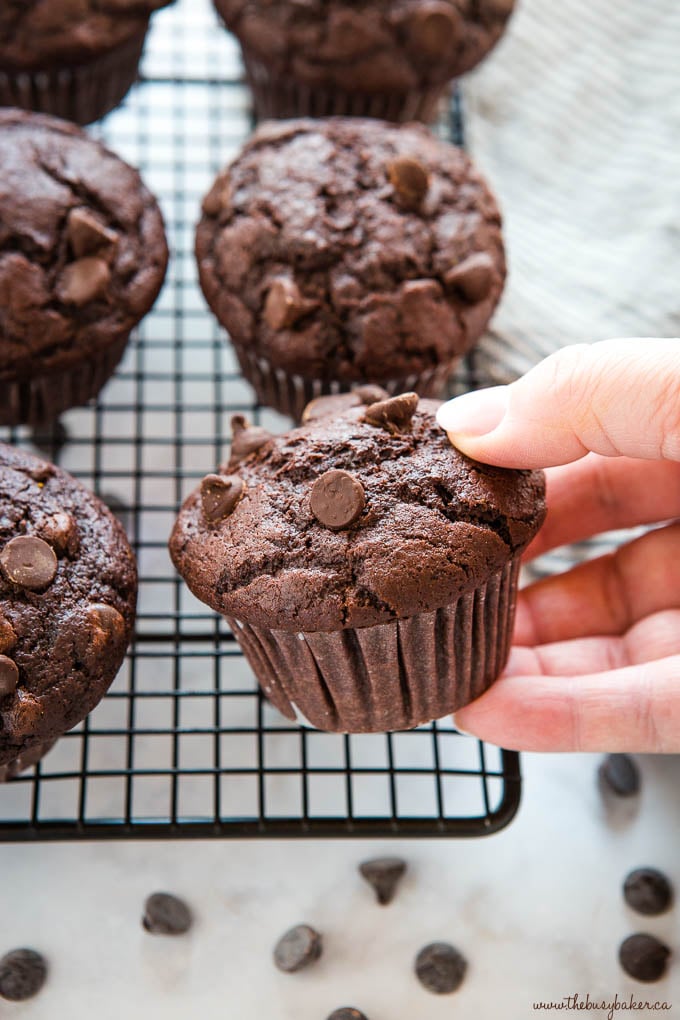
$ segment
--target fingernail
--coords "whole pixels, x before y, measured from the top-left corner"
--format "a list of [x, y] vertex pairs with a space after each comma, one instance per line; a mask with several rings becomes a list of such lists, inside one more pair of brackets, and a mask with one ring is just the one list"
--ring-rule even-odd
[[455, 435], [477, 437], [488, 434], [500, 424], [507, 410], [507, 386], [498, 386], [467, 393], [452, 400], [440, 407], [437, 413], [437, 421], [444, 430]]

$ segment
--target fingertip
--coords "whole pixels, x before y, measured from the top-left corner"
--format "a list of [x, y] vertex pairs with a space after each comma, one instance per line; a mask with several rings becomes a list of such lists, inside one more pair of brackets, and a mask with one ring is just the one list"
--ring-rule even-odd
[[507, 386], [498, 386], [466, 393], [447, 402], [438, 409], [437, 420], [441, 427], [448, 433], [451, 440], [457, 446], [467, 438], [477, 438], [487, 435], [499, 425], [505, 415], [507, 408]]

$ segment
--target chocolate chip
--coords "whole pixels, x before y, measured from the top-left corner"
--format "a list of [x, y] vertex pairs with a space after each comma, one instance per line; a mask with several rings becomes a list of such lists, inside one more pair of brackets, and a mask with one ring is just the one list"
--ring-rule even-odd
[[273, 440], [273, 435], [261, 426], [252, 426], [243, 415], [235, 415], [231, 417], [232, 439], [230, 454], [231, 464], [238, 463]]
[[69, 304], [80, 306], [101, 298], [106, 294], [111, 278], [111, 271], [106, 261], [96, 256], [87, 256], [67, 265], [63, 271], [57, 284], [57, 295], [60, 301]]
[[42, 521], [39, 529], [43, 537], [55, 550], [59, 554], [63, 555], [67, 554], [72, 556], [77, 553], [79, 546], [79, 539], [77, 526], [73, 517], [65, 512], [59, 511]]
[[447, 994], [456, 991], [463, 982], [467, 968], [467, 961], [458, 950], [449, 944], [438, 942], [427, 945], [418, 953], [415, 963], [415, 972], [420, 982], [427, 990], [436, 994]]
[[270, 328], [277, 331], [288, 328], [294, 324], [300, 317], [310, 311], [315, 304], [304, 299], [296, 283], [288, 277], [278, 277], [273, 282], [268, 291], [264, 309], [264, 317]]
[[632, 797], [640, 791], [640, 776], [638, 768], [632, 757], [628, 754], [616, 753], [607, 755], [598, 770], [599, 779], [606, 792], [610, 793], [618, 797]]
[[233, 195], [230, 180], [228, 173], [222, 173], [218, 177], [209, 191], [203, 199], [202, 209], [205, 214], [212, 217], [217, 217], [224, 213], [230, 213], [232, 209], [232, 201]]
[[361, 1011], [351, 1007], [344, 1007], [334, 1011], [326, 1020], [369, 1020]]
[[422, 203], [429, 189], [429, 176], [425, 167], [416, 159], [405, 156], [399, 156], [390, 162], [387, 168], [389, 180], [402, 203], [411, 208], [418, 208]]
[[245, 490], [244, 480], [235, 475], [222, 475], [210, 474], [203, 479], [201, 485], [201, 495], [203, 515], [207, 523], [214, 523], [227, 517], [231, 514], [242, 497]]
[[0, 698], [15, 692], [17, 687], [19, 678], [19, 671], [15, 662], [3, 654], [0, 654]]
[[311, 927], [303, 924], [292, 928], [279, 939], [273, 951], [274, 962], [278, 969], [287, 973], [294, 973], [308, 966], [318, 960], [322, 953], [322, 942], [321, 935]]
[[359, 480], [346, 471], [334, 469], [324, 473], [314, 483], [311, 491], [310, 504], [312, 512], [321, 525], [334, 530], [348, 527], [359, 518], [366, 504], [364, 488]]
[[124, 638], [126, 630], [125, 620], [119, 611], [110, 605], [97, 603], [89, 605], [87, 611], [88, 622], [91, 629], [91, 636], [93, 643], [103, 648], [113, 641], [119, 642]]
[[358, 397], [361, 403], [367, 406], [385, 400], [389, 399], [389, 393], [380, 386], [370, 384], [366, 384], [352, 389], [352, 393]]
[[411, 47], [421, 51], [433, 59], [439, 59], [450, 54], [458, 42], [461, 31], [461, 21], [458, 12], [447, 3], [431, 0], [431, 2], [421, 2], [413, 16], [409, 19], [408, 26]]
[[10, 651], [15, 647], [17, 638], [11, 623], [0, 612], [0, 653], [4, 654]]
[[619, 949], [619, 961], [623, 970], [630, 976], [641, 982], [653, 982], [658, 980], [664, 975], [671, 952], [665, 944], [655, 937], [648, 934], [639, 933], [630, 936], [624, 940]]
[[493, 282], [494, 264], [491, 256], [486, 253], [475, 253], [462, 261], [447, 272], [444, 277], [444, 283], [449, 290], [456, 290], [468, 303], [475, 304], [483, 300], [488, 296]]
[[302, 423], [321, 420], [325, 418], [333, 418], [338, 416], [354, 406], [359, 406], [360, 402], [353, 398], [353, 394], [345, 393], [325, 395], [314, 399], [307, 404], [302, 415]]
[[654, 868], [644, 867], [632, 871], [625, 879], [623, 889], [625, 901], [632, 909], [641, 914], [649, 916], [655, 916], [663, 913], [670, 908], [673, 898], [673, 890], [668, 878], [661, 872]]
[[419, 397], [414, 393], [406, 393], [369, 405], [364, 413], [362, 420], [367, 423], [375, 426], [384, 428], [392, 434], [397, 434], [407, 429], [410, 425], [418, 404]]
[[156, 892], [148, 897], [145, 904], [145, 910], [142, 920], [142, 924], [146, 931], [153, 934], [172, 935], [180, 935], [186, 933], [192, 925], [193, 917], [190, 909], [184, 901], [172, 894], [164, 892]]
[[118, 234], [101, 223], [89, 210], [82, 208], [75, 208], [70, 211], [67, 221], [67, 237], [76, 260], [104, 249], [113, 249], [118, 240]]
[[17, 949], [6, 954], [0, 961], [0, 997], [10, 1001], [23, 1001], [31, 998], [37, 994], [44, 985], [47, 975], [47, 964], [45, 958], [39, 953], [30, 949]]
[[397, 886], [406, 871], [407, 865], [403, 859], [396, 857], [381, 857], [362, 862], [359, 866], [360, 873], [374, 889], [378, 903], [382, 905], [387, 905], [393, 900]]
[[54, 550], [46, 541], [34, 536], [17, 536], [6, 544], [0, 553], [0, 566], [8, 579], [20, 587], [36, 591], [43, 589], [52, 583], [56, 574], [58, 563]]

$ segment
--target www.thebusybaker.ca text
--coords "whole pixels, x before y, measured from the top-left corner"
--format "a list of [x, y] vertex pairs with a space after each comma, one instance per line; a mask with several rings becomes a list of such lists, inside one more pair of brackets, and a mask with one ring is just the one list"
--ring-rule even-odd
[[532, 1003], [534, 1011], [545, 1011], [562, 1010], [604, 1012], [609, 1020], [613, 1020], [615, 1013], [619, 1011], [646, 1011], [655, 1012], [668, 1011], [672, 1010], [672, 1004], [664, 1001], [637, 1000], [632, 993], [628, 999], [621, 999], [616, 993], [612, 1000], [598, 999], [592, 999], [588, 993], [584, 998], [580, 994], [576, 993], [556, 1001], [541, 1001]]

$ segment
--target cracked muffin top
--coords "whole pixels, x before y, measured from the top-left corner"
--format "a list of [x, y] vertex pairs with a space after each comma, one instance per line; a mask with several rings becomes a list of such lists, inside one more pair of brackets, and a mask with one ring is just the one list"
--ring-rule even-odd
[[286, 631], [325, 631], [370, 626], [439, 609], [482, 583], [526, 546], [539, 529], [545, 514], [543, 473], [496, 468], [476, 463], [454, 449], [434, 418], [439, 403], [407, 394], [319, 418], [276, 438], [237, 417], [230, 461], [217, 474], [207, 476], [183, 506], [169, 542], [172, 559], [194, 595], [217, 611], [248, 624]]
[[309, 378], [354, 382], [404, 379], [456, 358], [478, 341], [500, 297], [506, 273], [499, 209], [486, 184], [463, 150], [438, 140], [422, 125], [396, 126], [373, 120], [332, 118], [263, 125], [254, 135], [235, 162], [219, 176], [204, 201], [196, 242], [200, 279], [207, 301], [237, 345], [244, 345], [279, 368]]
[[137, 587], [135, 560], [121, 526], [101, 501], [65, 472], [29, 454], [0, 443], [0, 765], [9, 762], [34, 745], [60, 735], [80, 721], [99, 702], [119, 668], [132, 633]]
[[145, 32], [151, 12], [168, 4], [173, 0], [2, 0], [0, 7], [0, 70], [40, 69], [62, 64], [78, 64], [113, 49], [135, 35]]
[[10, 109], [0, 111], [0, 377], [30, 377], [38, 356], [43, 370], [56, 363], [63, 367], [127, 334], [152, 306], [163, 282], [168, 256], [162, 218], [156, 202], [136, 171], [74, 125], [49, 117]]
[[289, 74], [308, 85], [333, 85], [346, 89], [358, 88], [365, 92], [405, 91], [450, 80], [475, 66], [498, 41], [512, 12], [515, 0], [336, 0], [215, 0], [215, 6], [229, 28], [234, 32], [247, 52], [257, 55], [278, 75]]

